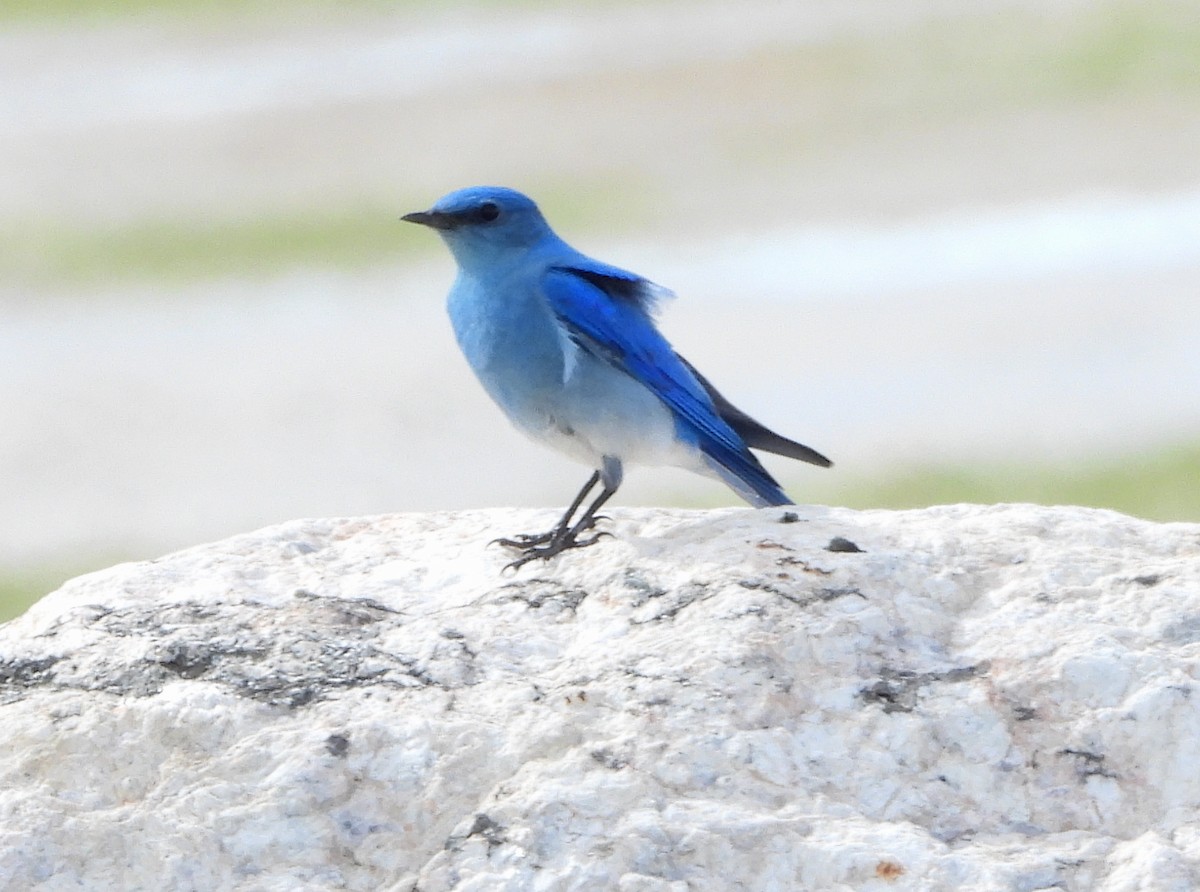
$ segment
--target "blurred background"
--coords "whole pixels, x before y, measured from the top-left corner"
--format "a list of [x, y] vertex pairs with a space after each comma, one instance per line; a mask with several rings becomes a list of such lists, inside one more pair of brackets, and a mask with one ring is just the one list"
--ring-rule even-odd
[[[292, 518], [510, 505], [563, 507], [588, 472], [516, 435], [469, 375], [443, 313], [453, 263], [434, 235], [396, 219], [465, 184], [507, 184], [532, 194], [561, 235], [583, 251], [638, 271], [678, 292], [661, 319], [673, 343], [742, 409], [836, 459], [833, 471], [767, 459], [797, 501], [900, 508], [952, 501], [1082, 503], [1160, 519], [1200, 519], [1200, 20], [1194, 0], [798, 0], [794, 2], [358, 2], [194, 0], [0, 1], [0, 618], [12, 615], [70, 575]], [[632, 471], [622, 504], [736, 505], [724, 486], [680, 471]]]

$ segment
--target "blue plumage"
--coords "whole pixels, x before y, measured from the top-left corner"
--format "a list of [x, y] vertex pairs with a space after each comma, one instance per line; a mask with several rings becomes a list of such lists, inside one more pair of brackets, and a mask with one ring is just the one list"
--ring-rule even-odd
[[[625, 462], [676, 465], [719, 477], [750, 503], [759, 507], [792, 503], [750, 450], [752, 446], [828, 467], [829, 461], [812, 449], [777, 435], [734, 407], [671, 347], [655, 326], [652, 314], [660, 297], [670, 292], [635, 274], [588, 258], [555, 236], [530, 198], [512, 190], [496, 187], [475, 187], [448, 194], [427, 211], [406, 215], [403, 219], [438, 229], [459, 264], [447, 305], [461, 349], [487, 391], [521, 430], [597, 469], [559, 524], [547, 534], [498, 540], [523, 552], [514, 565], [596, 542], [600, 535], [582, 536], [595, 525], [596, 511], [620, 486]], [[574, 514], [598, 482], [603, 490], [576, 521]]]

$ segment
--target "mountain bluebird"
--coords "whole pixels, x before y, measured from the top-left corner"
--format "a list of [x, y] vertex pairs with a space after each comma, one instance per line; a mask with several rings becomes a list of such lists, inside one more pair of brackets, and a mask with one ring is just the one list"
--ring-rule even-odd
[[[520, 431], [596, 469], [552, 531], [496, 540], [522, 553], [509, 567], [595, 543], [602, 534], [594, 532], [598, 510], [619, 489], [625, 463], [678, 466], [719, 478], [755, 507], [793, 504], [749, 449], [756, 448], [826, 467], [832, 462], [814, 450], [774, 433], [729, 403], [656, 329], [653, 318], [658, 299], [671, 293], [638, 275], [588, 258], [565, 243], [551, 230], [534, 202], [520, 192], [498, 187], [473, 187], [446, 194], [430, 210], [407, 214], [401, 219], [436, 229], [452, 253], [459, 269], [448, 298], [449, 313], [460, 348], [485, 389]], [[575, 514], [599, 483], [603, 489], [576, 519]]]

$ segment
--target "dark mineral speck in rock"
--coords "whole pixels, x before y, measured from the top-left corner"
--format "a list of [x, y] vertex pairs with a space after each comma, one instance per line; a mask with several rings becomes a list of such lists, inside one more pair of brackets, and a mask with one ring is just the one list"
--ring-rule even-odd
[[841, 536], [832, 538], [828, 545], [826, 546], [826, 550], [831, 552], [852, 553], [861, 553], [862, 549], [858, 547], [855, 543]]
[[794, 512], [784, 512], [778, 522], [787, 524], [799, 522], [799, 516]]
[[350, 744], [348, 737], [340, 734], [333, 734], [328, 737], [325, 742], [325, 747], [330, 754], [336, 757], [344, 757], [348, 751]]

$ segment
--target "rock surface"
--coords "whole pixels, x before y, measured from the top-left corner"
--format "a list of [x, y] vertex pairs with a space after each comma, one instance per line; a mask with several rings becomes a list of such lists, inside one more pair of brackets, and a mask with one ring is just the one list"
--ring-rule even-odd
[[74, 580], [0, 631], [0, 881], [5, 889], [348, 889], [889, 890], [1194, 890], [1200, 881], [1200, 525], [1154, 524], [1103, 511], [1018, 505], [869, 513], [835, 509], [617, 512], [611, 540], [513, 576], [500, 573], [507, 556], [488, 539], [549, 524], [549, 512], [490, 512], [298, 521]]

